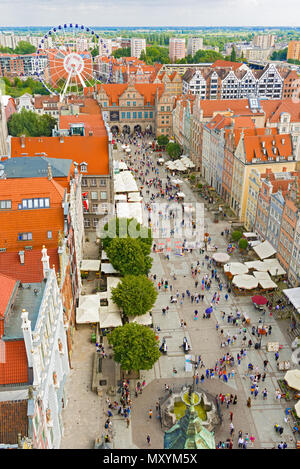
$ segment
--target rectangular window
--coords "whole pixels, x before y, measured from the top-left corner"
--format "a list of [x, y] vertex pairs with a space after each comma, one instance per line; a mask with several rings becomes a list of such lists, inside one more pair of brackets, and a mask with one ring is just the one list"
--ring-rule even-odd
[[30, 232], [26, 233], [19, 233], [18, 235], [18, 239], [19, 241], [23, 241], [32, 240], [32, 233]]
[[153, 118], [153, 113], [151, 110], [149, 113], [149, 118]]
[[131, 113], [129, 112], [127, 112], [127, 119], [130, 119], [131, 117]]
[[144, 112], [144, 118], [148, 118], [148, 112]]
[[133, 119], [136, 119], [137, 117], [137, 112], [133, 112]]
[[107, 192], [106, 191], [102, 191], [100, 197], [101, 195], [101, 200], [106, 200], [107, 198]]
[[88, 179], [84, 178], [82, 180], [82, 185], [83, 187], [87, 187], [88, 185], [87, 180]]
[[99, 220], [98, 218], [94, 218], [93, 221], [93, 225], [95, 228], [98, 224]]
[[127, 102], [127, 107], [131, 106], [130, 105], [130, 102]]
[[48, 239], [52, 239], [52, 232], [50, 229], [47, 233], [47, 237]]
[[93, 200], [97, 200], [98, 198], [98, 193], [96, 192], [91, 192], [91, 199]]
[[136, 106], [136, 102], [134, 100], [133, 105], [134, 106]]
[[138, 118], [141, 119], [142, 117], [142, 112], [139, 111], [138, 114]]
[[125, 119], [126, 113], [125, 112], [121, 112], [121, 118], [124, 119]]
[[0, 203], [0, 208], [3, 209], [11, 209], [11, 200], [1, 200]]
[[106, 179], [100, 179], [100, 186], [106, 186]]
[[84, 226], [85, 228], [89, 228], [90, 226], [90, 220], [86, 218], [84, 220]]
[[92, 180], [91, 178], [91, 186], [95, 187], [96, 185], [97, 187], [97, 181], [94, 177]]

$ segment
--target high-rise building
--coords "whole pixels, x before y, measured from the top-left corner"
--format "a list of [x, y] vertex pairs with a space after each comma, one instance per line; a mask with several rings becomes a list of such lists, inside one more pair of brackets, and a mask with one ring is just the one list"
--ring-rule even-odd
[[106, 56], [110, 56], [112, 52], [112, 39], [102, 38], [100, 39], [99, 40], [99, 56], [102, 57]]
[[290, 41], [288, 45], [287, 59], [298, 60], [300, 60], [300, 41]]
[[203, 49], [203, 39], [199, 37], [190, 37], [188, 38], [187, 51], [187, 55], [189, 55], [194, 56], [197, 51], [201, 49]]
[[146, 40], [142, 38], [132, 38], [131, 41], [131, 56], [134, 57], [140, 58], [141, 53], [142, 51], [146, 52]]
[[263, 49], [267, 49], [275, 46], [275, 35], [270, 34], [264, 35], [266, 34], [262, 35], [255, 35], [253, 39], [253, 44], [255, 47], [259, 47]]
[[184, 58], [186, 54], [185, 45], [185, 39], [177, 38], [170, 38], [169, 43], [169, 56], [171, 61], [174, 62], [177, 60]]

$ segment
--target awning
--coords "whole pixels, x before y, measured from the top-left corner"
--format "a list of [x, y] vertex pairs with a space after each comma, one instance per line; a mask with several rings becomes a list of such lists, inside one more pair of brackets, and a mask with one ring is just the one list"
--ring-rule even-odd
[[267, 269], [271, 275], [275, 276], [280, 275], [285, 275], [286, 273], [286, 272], [281, 265], [278, 260], [279, 259], [266, 259], [262, 262], [267, 266]]
[[114, 196], [115, 201], [127, 201], [127, 196], [124, 194], [115, 194], [115, 198]]
[[83, 271], [93, 271], [98, 272], [100, 268], [100, 260], [93, 260], [83, 259], [80, 264], [80, 270]]
[[283, 292], [285, 295], [289, 300], [296, 310], [300, 313], [300, 287], [295, 287], [297, 288], [284, 289]]
[[99, 313], [100, 299], [98, 293], [93, 295], [80, 295], [79, 300], [79, 305], [76, 311], [76, 322], [81, 324], [86, 323], [95, 323], [99, 322]]
[[224, 271], [227, 272], [231, 273], [233, 275], [238, 275], [245, 274], [248, 272], [248, 268], [245, 264], [238, 262], [230, 262], [232, 263], [225, 264], [224, 267]]
[[268, 258], [275, 254], [276, 254], [276, 250], [273, 247], [269, 242], [270, 241], [264, 241], [264, 242], [258, 245], [253, 247], [254, 250], [260, 259], [263, 259]]
[[292, 370], [288, 370], [285, 375], [283, 379], [287, 382], [288, 386], [299, 391], [300, 391], [300, 371], [299, 369], [296, 369]]
[[186, 195], [182, 192], [178, 192], [177, 195], [179, 198], [184, 198], [185, 196]]
[[247, 269], [253, 269], [257, 271], [266, 272], [267, 272], [268, 268], [266, 264], [262, 261], [257, 260], [255, 261], [251, 261], [243, 263], [249, 268]]
[[237, 275], [234, 277], [232, 282], [236, 287], [249, 290], [256, 288], [258, 285], [258, 281], [254, 276], [245, 274], [240, 274], [242, 275]]
[[101, 266], [101, 273], [108, 274], [114, 274], [119, 273], [119, 272], [115, 270], [111, 263], [102, 263]]
[[218, 252], [219, 253], [214, 253], [213, 256], [212, 256], [215, 261], [221, 263], [226, 263], [230, 260], [230, 256], [226, 253]]
[[300, 400], [295, 404], [294, 408], [295, 406], [295, 410], [298, 417], [300, 418]]
[[100, 328], [114, 328], [120, 326], [122, 326], [122, 322], [121, 317], [119, 312], [110, 312], [108, 308], [108, 307], [103, 306], [105, 307], [100, 307], [99, 316], [99, 322]]
[[139, 316], [131, 317], [129, 319], [130, 324], [131, 322], [136, 323], [141, 325], [150, 326], [153, 324], [153, 320], [152, 317], [148, 311], [147, 313]]
[[136, 182], [134, 178], [134, 177], [130, 171], [122, 171], [122, 172], [115, 174], [114, 175], [114, 187], [115, 193], [132, 192], [139, 192], [139, 190]]
[[253, 232], [244, 232], [243, 235], [245, 238], [256, 238], [257, 240], [257, 234]]

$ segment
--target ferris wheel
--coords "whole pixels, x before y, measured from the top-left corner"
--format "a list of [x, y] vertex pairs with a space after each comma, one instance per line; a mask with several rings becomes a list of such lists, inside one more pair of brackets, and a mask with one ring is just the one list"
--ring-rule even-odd
[[70, 24], [62, 24], [52, 28], [43, 36], [36, 52], [34, 63], [34, 73], [46, 89], [52, 94], [59, 95], [61, 102], [66, 94], [82, 94], [85, 88], [93, 86], [100, 81], [96, 79], [93, 67], [94, 59], [90, 49], [97, 47], [101, 43], [105, 51], [108, 47], [94, 30], [83, 25], [68, 23]]

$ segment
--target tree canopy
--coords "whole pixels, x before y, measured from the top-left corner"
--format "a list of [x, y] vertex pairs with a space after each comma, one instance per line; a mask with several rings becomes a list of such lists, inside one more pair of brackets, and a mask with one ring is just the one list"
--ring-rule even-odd
[[242, 232], [241, 232], [237, 230], [236, 230], [234, 231], [233, 231], [231, 236], [232, 236], [233, 241], [238, 241], [240, 240], [242, 236]]
[[23, 108], [20, 113], [15, 113], [11, 115], [7, 123], [8, 127], [8, 131], [10, 135], [15, 136], [20, 136], [22, 135], [35, 137], [40, 136], [52, 136], [52, 130], [56, 124], [56, 119], [53, 117], [46, 114], [40, 116], [32, 111], [28, 111]]
[[152, 264], [152, 259], [146, 251], [147, 247], [144, 243], [141, 243], [138, 239], [130, 238], [117, 238], [112, 239], [106, 250], [107, 255], [113, 267], [123, 275], [129, 274], [130, 275], [147, 275], [151, 268]]
[[129, 47], [125, 47], [127, 48], [120, 48], [113, 51], [112, 54], [115, 58], [128, 57], [132, 56], [131, 55], [131, 48]]
[[153, 240], [151, 232], [151, 229], [143, 226], [134, 218], [120, 218], [116, 217], [109, 220], [104, 226], [103, 230], [101, 234], [102, 238], [102, 246], [105, 251], [112, 240], [116, 237], [126, 238], [129, 237], [137, 239], [144, 244], [151, 248]]
[[159, 347], [154, 331], [148, 327], [134, 323], [128, 323], [124, 325], [116, 328], [107, 336], [109, 344], [113, 347], [114, 360], [119, 364], [123, 370], [134, 371], [147, 370], [151, 369], [160, 356]]
[[146, 51], [142, 51], [140, 58], [142, 60], [146, 62], [146, 64], [151, 65], [155, 63], [167, 64], [170, 63], [169, 52], [168, 48], [164, 47], [154, 46], [147, 46]]
[[157, 292], [153, 284], [153, 282], [144, 275], [138, 276], [127, 275], [122, 278], [117, 287], [112, 289], [112, 300], [121, 308], [126, 316], [139, 316], [145, 314], [153, 308], [157, 297]]
[[161, 135], [157, 137], [157, 142], [159, 146], [165, 147], [169, 142], [169, 137], [165, 135]]
[[176, 142], [169, 142], [166, 147], [166, 150], [171, 159], [174, 160], [179, 158], [181, 154], [181, 149], [180, 145]]
[[224, 59], [224, 56], [218, 52], [217, 52], [213, 50], [198, 50], [193, 57], [189, 55], [182, 59], [176, 61], [176, 63], [188, 64], [191, 63], [191, 64], [196, 63], [207, 63], [214, 62], [219, 59]]
[[26, 80], [22, 80], [17, 77], [10, 81], [7, 77], [3, 77], [3, 81], [5, 85], [5, 93], [15, 98], [20, 96], [26, 93], [33, 95], [35, 94], [48, 95], [49, 91], [38, 81], [37, 81], [32, 78], [27, 78]]

